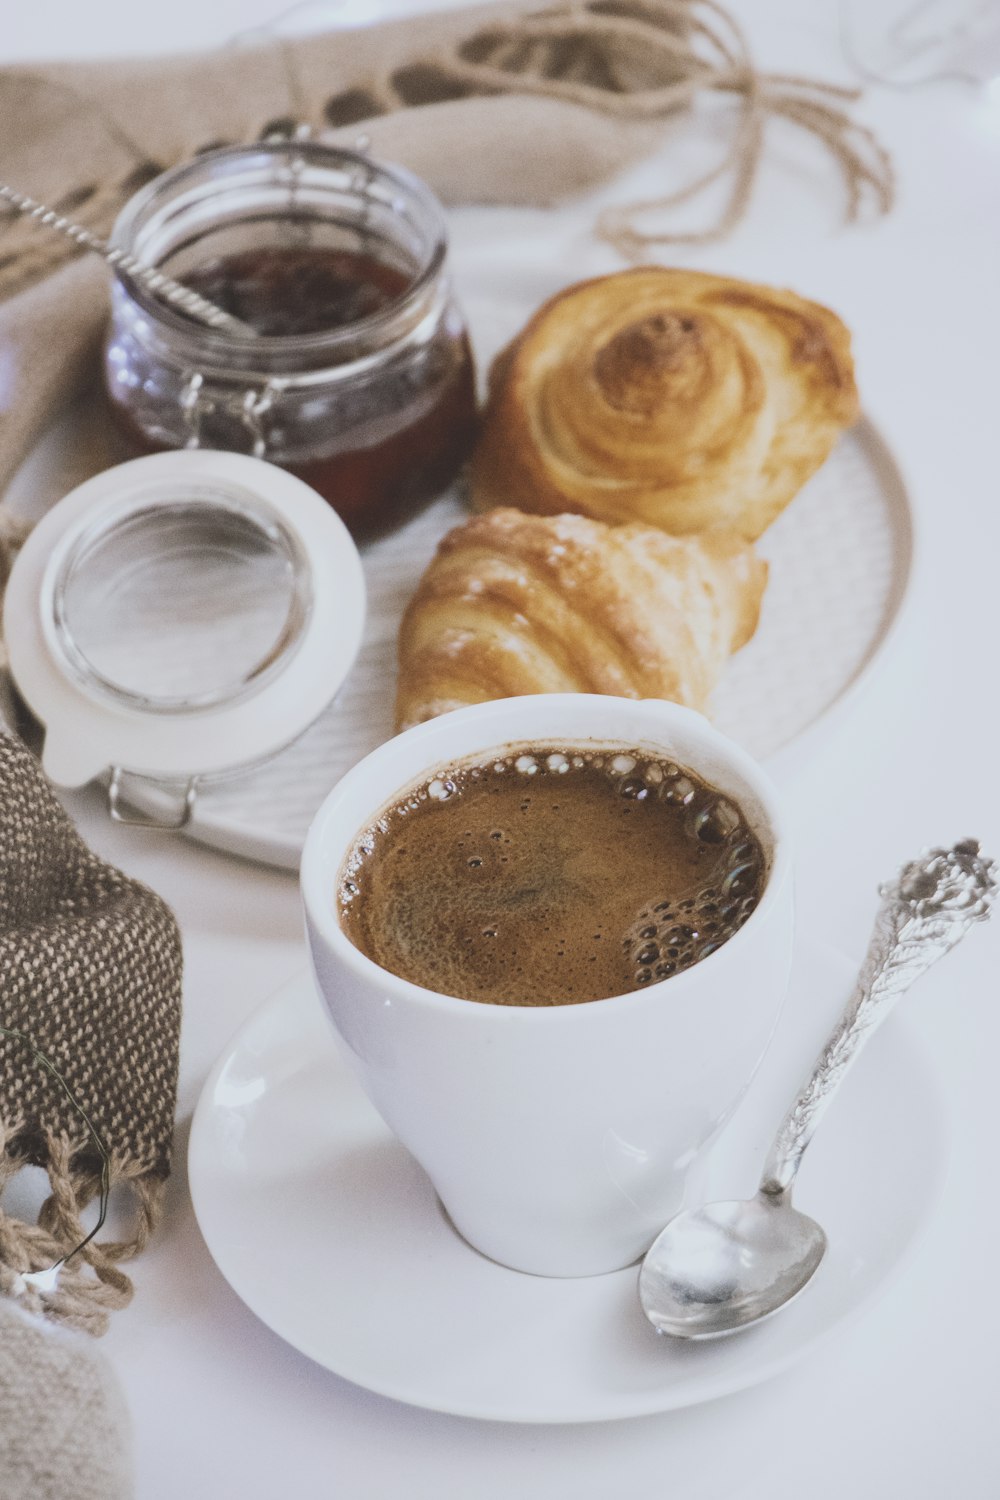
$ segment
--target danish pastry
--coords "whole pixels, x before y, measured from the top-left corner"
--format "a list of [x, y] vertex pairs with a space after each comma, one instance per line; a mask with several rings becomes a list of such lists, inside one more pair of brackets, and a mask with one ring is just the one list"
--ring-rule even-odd
[[693, 271], [648, 266], [573, 285], [548, 301], [494, 363], [484, 421], [471, 466], [472, 497], [478, 510], [502, 504], [545, 515], [572, 511], [613, 523], [640, 521], [682, 536], [718, 526], [754, 540], [773, 521], [828, 455], [840, 431], [855, 419], [858, 409], [848, 330], [834, 312], [789, 292]]
[[444, 536], [407, 609], [400, 629], [397, 728], [404, 728], [460, 706], [492, 699], [542, 692], [590, 692], [632, 697], [660, 697], [702, 709], [732, 652], [749, 640], [756, 627], [767, 570], [750, 545], [732, 534], [707, 533], [698, 538], [678, 538], [638, 523], [614, 527], [573, 514], [541, 518], [504, 507], [470, 519]]

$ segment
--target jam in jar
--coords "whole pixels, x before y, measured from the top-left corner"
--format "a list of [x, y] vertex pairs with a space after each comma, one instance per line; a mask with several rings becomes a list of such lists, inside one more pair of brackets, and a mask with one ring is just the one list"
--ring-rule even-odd
[[154, 180], [124, 207], [112, 241], [191, 287], [255, 330], [252, 339], [204, 327], [118, 272], [105, 351], [106, 384], [114, 414], [142, 451], [196, 446], [253, 453], [289, 469], [321, 492], [358, 536], [384, 529], [448, 487], [469, 453], [475, 428], [474, 374], [466, 330], [447, 283], [443, 213], [430, 191], [414, 176], [361, 155], [309, 142], [285, 141], [213, 151]]

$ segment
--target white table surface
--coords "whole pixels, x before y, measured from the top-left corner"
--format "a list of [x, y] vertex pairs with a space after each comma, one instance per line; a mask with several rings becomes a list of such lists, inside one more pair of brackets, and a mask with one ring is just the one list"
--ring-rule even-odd
[[[190, 1117], [208, 1068], [242, 1020], [305, 963], [295, 879], [160, 836], [112, 828], [95, 794], [68, 799], [93, 846], [163, 894], [180, 918], [187, 967], [175, 1168], [163, 1230], [134, 1267], [137, 1296], [103, 1343], [123, 1382], [134, 1422], [139, 1500], [219, 1496], [258, 1500], [301, 1493], [361, 1500], [371, 1497], [585, 1500], [668, 1492], [692, 1500], [864, 1497], [983, 1500], [1000, 1494], [996, 1399], [1000, 1304], [993, 1294], [998, 1236], [996, 1063], [1000, 1040], [996, 982], [1000, 925], [977, 932], [905, 1002], [933, 1055], [952, 1118], [954, 1147], [945, 1198], [919, 1251], [873, 1310], [788, 1374], [747, 1392], [676, 1414], [581, 1428], [504, 1427], [424, 1413], [369, 1394], [309, 1363], [256, 1321], [217, 1272], [194, 1222], [184, 1168]], [[792, 286], [837, 308], [853, 329], [860, 384], [910, 475], [922, 539], [915, 600], [904, 637], [872, 689], [782, 784], [797, 841], [800, 928], [858, 952], [866, 939], [877, 882], [921, 846], [973, 834], [1000, 855], [996, 749], [1000, 734], [995, 665], [1000, 519], [995, 472], [1000, 408], [1000, 89], [939, 82], [911, 91], [872, 88], [863, 110], [895, 154], [901, 185], [892, 217], [869, 228], [842, 229], [836, 172], [821, 151], [776, 124], [749, 219], [723, 244], [673, 257], [687, 264]], [[131, 0], [46, 0], [9, 9], [2, 44], [8, 60], [216, 44], [273, 16], [274, 0], [178, 0], [150, 11]], [[741, 0], [761, 62], [846, 79], [834, 5], [827, 0]], [[543, 229], [565, 261], [567, 279], [616, 262], [587, 238], [593, 203], [548, 215], [466, 211], [452, 218], [456, 258], [485, 235], [516, 247]], [[300, 24], [365, 18], [419, 5], [351, 3], [299, 12]], [[656, 162], [601, 195], [603, 202], [672, 178], [678, 157], [666, 147]], [[289, 1244], [287, 1274], [301, 1274]]]

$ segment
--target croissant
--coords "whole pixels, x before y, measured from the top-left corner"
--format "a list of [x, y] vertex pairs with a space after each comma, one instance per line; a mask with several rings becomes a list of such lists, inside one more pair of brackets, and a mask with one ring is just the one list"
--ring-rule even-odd
[[720, 526], [755, 540], [827, 457], [839, 433], [859, 412], [847, 329], [834, 312], [789, 292], [697, 272], [648, 266], [573, 285], [548, 301], [494, 363], [484, 421], [470, 470], [475, 508], [506, 504], [545, 515], [573, 511], [610, 522], [641, 521], [680, 535]]
[[573, 514], [541, 518], [503, 507], [470, 519], [444, 536], [405, 613], [400, 630], [396, 719], [399, 730], [466, 704], [523, 694], [577, 691], [633, 697], [660, 697], [702, 709], [730, 654], [751, 638], [756, 626], [768, 569], [749, 544], [732, 534], [707, 533], [700, 538], [677, 538], [638, 523], [614, 527]]

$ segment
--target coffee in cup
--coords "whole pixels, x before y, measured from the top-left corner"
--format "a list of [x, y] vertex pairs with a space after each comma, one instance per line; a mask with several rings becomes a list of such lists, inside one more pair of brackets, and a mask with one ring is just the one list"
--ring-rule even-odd
[[468, 1000], [504, 1005], [550, 1006], [587, 1002], [624, 994], [681, 972], [716, 950], [740, 928], [758, 902], [766, 877], [765, 852], [738, 805], [689, 768], [630, 746], [521, 744], [465, 764], [440, 766], [401, 793], [357, 838], [342, 868], [337, 895], [340, 923], [353, 944], [381, 967], [421, 987]]

